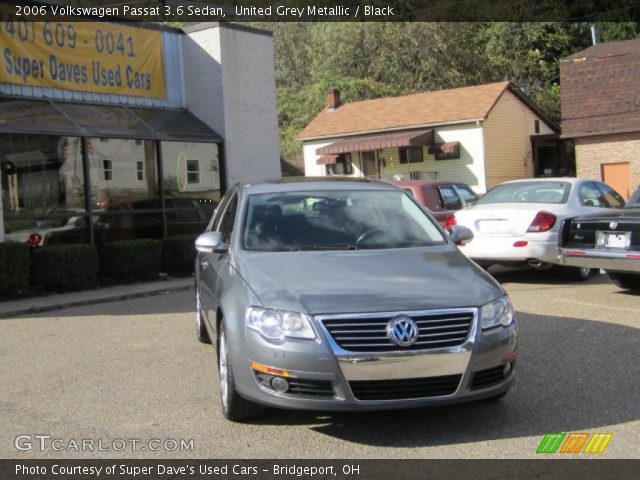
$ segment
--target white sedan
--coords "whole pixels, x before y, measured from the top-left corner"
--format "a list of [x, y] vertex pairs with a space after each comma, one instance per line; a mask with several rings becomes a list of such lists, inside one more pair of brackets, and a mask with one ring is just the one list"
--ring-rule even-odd
[[[514, 266], [525, 264], [538, 269], [545, 269], [559, 263], [558, 254], [558, 233], [564, 218], [600, 212], [606, 209], [624, 207], [624, 200], [616, 191], [602, 182], [579, 178], [539, 178], [507, 182], [497, 185], [471, 207], [455, 212], [456, 223], [471, 229], [475, 238], [463, 247], [462, 251], [479, 264], [486, 267], [495, 264]], [[568, 277], [578, 280], [587, 279], [595, 272], [590, 268], [564, 267]]]

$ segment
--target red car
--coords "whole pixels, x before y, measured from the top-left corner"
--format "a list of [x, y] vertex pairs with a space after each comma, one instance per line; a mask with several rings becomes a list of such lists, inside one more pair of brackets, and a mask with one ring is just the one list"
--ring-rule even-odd
[[391, 182], [395, 185], [399, 186], [409, 193], [423, 206], [427, 208], [441, 225], [447, 230], [456, 223], [454, 212], [471, 205], [479, 198], [468, 185], [461, 182], [441, 181], [419, 180], [403, 180]]

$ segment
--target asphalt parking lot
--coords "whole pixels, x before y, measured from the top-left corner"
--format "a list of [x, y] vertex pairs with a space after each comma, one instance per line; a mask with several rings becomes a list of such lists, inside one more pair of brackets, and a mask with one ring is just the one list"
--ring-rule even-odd
[[[0, 457], [7, 458], [158, 458], [533, 458], [543, 434], [554, 432], [601, 432], [615, 435], [601, 458], [640, 458], [640, 361], [640, 296], [620, 290], [603, 275], [584, 284], [569, 283], [548, 272], [512, 271], [495, 274], [508, 291], [518, 312], [520, 339], [517, 384], [502, 401], [407, 411], [333, 414], [273, 410], [257, 423], [241, 425], [225, 421], [220, 414], [214, 350], [196, 341], [193, 316], [193, 292], [181, 292], [0, 320], [0, 422], [1, 426]], [[103, 446], [113, 447], [113, 439], [137, 439], [139, 449], [96, 451], [77, 452], [68, 442], [101, 439]], [[193, 450], [175, 451], [173, 442], [154, 452], [145, 447], [150, 439], [193, 440]], [[20, 435], [30, 435], [32, 448], [17, 451], [14, 440]], [[44, 452], [34, 435], [49, 435]], [[62, 451], [52, 450], [50, 440], [57, 438]]]

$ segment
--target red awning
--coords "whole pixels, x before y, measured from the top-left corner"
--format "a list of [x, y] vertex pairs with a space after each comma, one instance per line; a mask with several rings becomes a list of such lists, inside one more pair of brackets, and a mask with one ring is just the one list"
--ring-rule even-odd
[[315, 154], [322, 155], [336, 155], [345, 153], [356, 152], [370, 151], [387, 148], [396, 148], [427, 145], [433, 144], [434, 133], [432, 129], [427, 130], [409, 131], [368, 136], [354, 137], [337, 141], [329, 145], [317, 149]]
[[322, 155], [316, 160], [316, 164], [319, 165], [335, 164], [337, 160], [338, 156], [339, 155]]

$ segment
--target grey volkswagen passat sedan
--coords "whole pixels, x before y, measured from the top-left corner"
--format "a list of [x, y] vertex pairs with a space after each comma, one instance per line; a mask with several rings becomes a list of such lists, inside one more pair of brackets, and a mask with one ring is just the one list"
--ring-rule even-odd
[[390, 184], [367, 181], [337, 181], [325, 178], [235, 186], [225, 194], [206, 231], [196, 240], [196, 320], [199, 339], [217, 346], [222, 412], [227, 419], [238, 421], [259, 415], [264, 405], [282, 408], [324, 410], [355, 410], [409, 408], [503, 396], [512, 385], [516, 355], [516, 324], [512, 304], [497, 282], [458, 250], [456, 243], [472, 239], [469, 229], [454, 227], [449, 237], [434, 219], [402, 190]]

